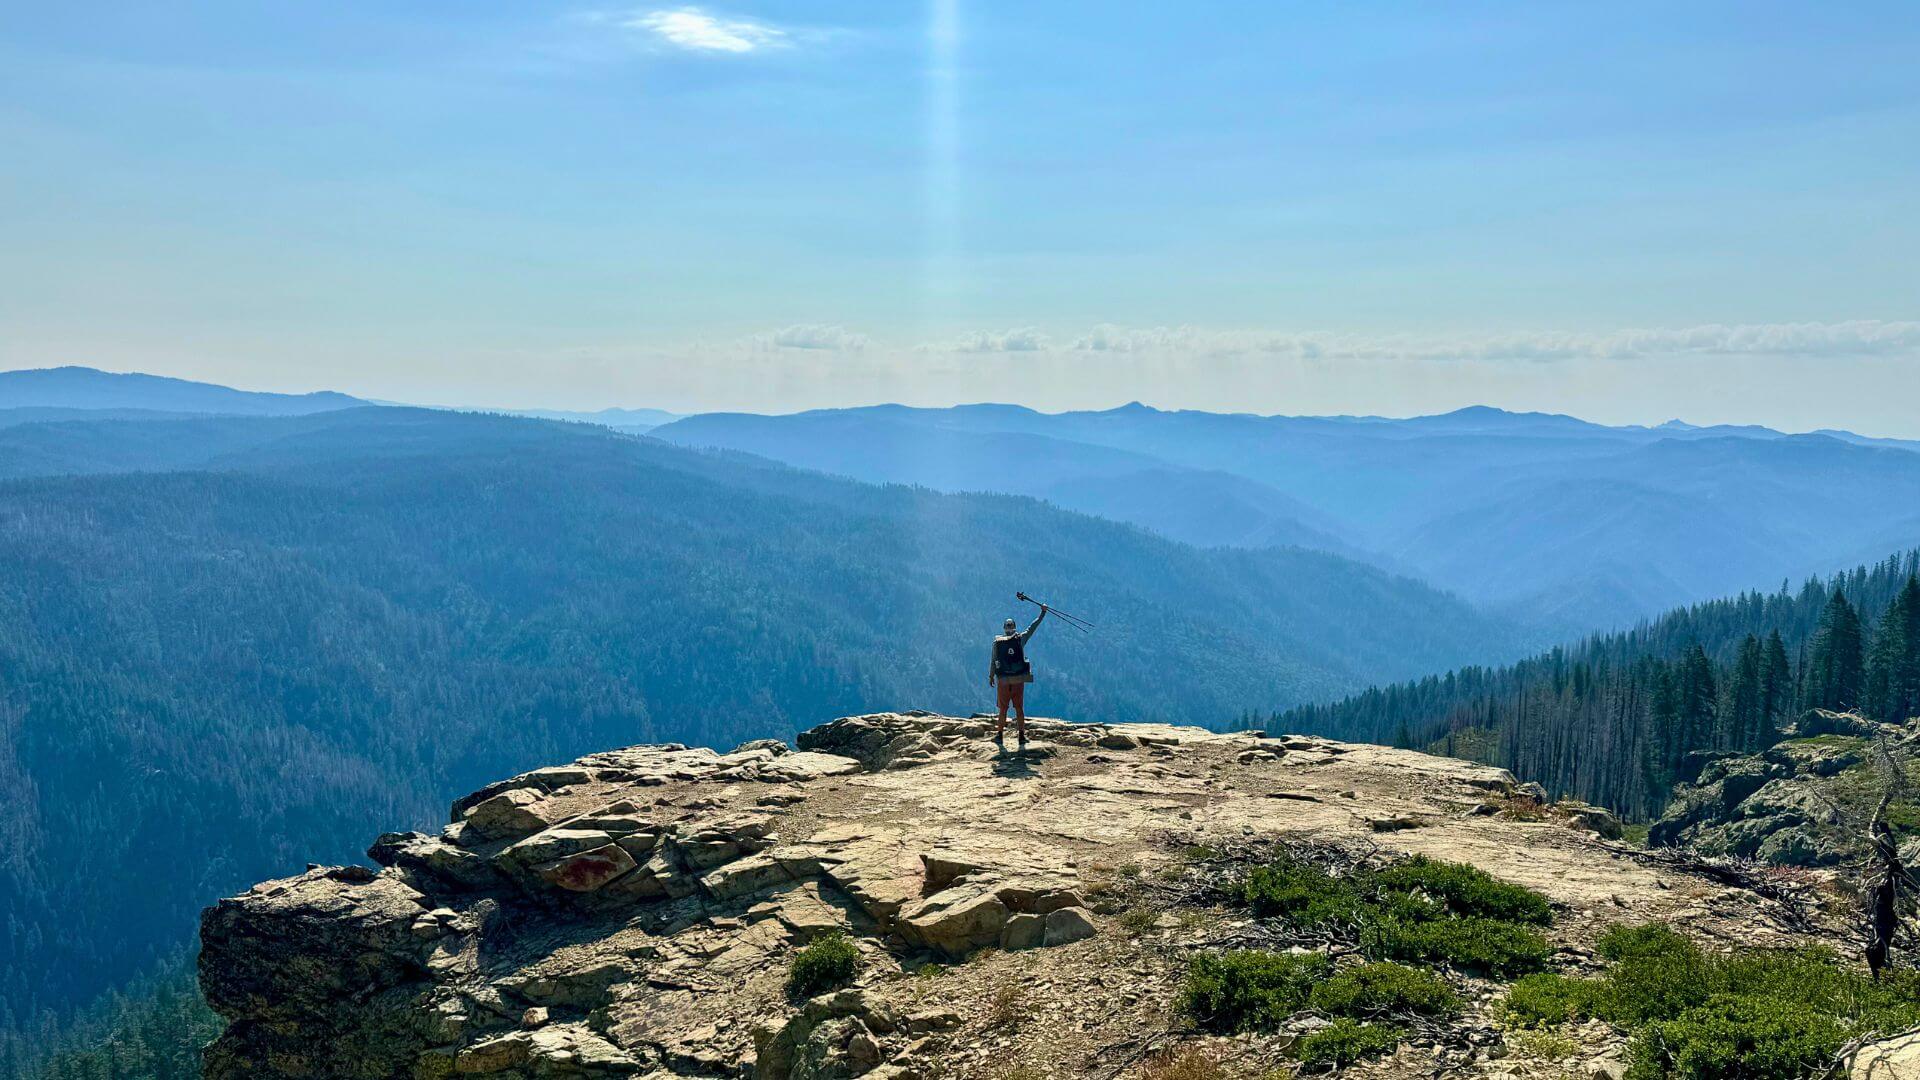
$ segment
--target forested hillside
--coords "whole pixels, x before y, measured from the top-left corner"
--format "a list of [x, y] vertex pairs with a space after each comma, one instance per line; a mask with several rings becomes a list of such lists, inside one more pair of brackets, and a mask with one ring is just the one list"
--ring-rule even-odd
[[378, 830], [437, 825], [451, 796], [522, 769], [632, 742], [680, 740], [725, 746], [873, 708], [919, 705], [962, 712], [988, 704], [986, 645], [1020, 588], [1054, 598], [1100, 625], [1090, 638], [1050, 624], [1035, 642], [1037, 710], [1084, 718], [1220, 721], [1248, 700], [1309, 701], [1484, 655], [1521, 655], [1526, 644], [1448, 595], [1333, 556], [1296, 550], [1202, 551], [1025, 499], [866, 486], [732, 455], [695, 452], [582, 425], [399, 409], [362, 409], [282, 420], [63, 423], [7, 428], [0, 470], [31, 472], [51, 458], [95, 475], [29, 476], [0, 484], [0, 788], [11, 793], [0, 809], [0, 1020], [22, 1031], [175, 954], [202, 904], [243, 884], [321, 859], [348, 860]]
[[1104, 411], [1048, 414], [1005, 404], [919, 410], [892, 405], [773, 416], [697, 415], [657, 429], [657, 436], [691, 445], [720, 446], [862, 478], [916, 482], [943, 489], [1027, 493], [1194, 543], [1261, 545], [1274, 539], [1356, 555], [1560, 632], [1559, 639], [1631, 625], [1678, 605], [1707, 601], [1759, 583], [1832, 571], [1911, 543], [1920, 531], [1920, 456], [1914, 444], [1844, 434], [1788, 435], [1762, 427], [1605, 426], [1562, 415], [1520, 414], [1482, 407], [1413, 418], [1269, 416], [1159, 410], [1135, 404]]
[[1920, 714], [1920, 553], [1913, 550], [1874, 565], [1770, 594], [1754, 593], [1680, 609], [1631, 631], [1600, 636], [1505, 667], [1467, 667], [1439, 676], [1369, 690], [1337, 703], [1304, 705], [1267, 719], [1276, 728], [1422, 747], [1509, 767], [1524, 778], [1641, 819], [1659, 813], [1694, 750], [1759, 750], [1775, 741], [1782, 726], [1806, 708], [1857, 709], [1882, 720]]

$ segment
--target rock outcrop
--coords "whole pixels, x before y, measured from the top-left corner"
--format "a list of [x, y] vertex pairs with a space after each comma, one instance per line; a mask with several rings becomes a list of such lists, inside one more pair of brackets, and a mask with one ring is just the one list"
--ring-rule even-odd
[[[1864, 856], [1865, 827], [1883, 787], [1877, 756], [1881, 745], [1909, 770], [1920, 748], [1920, 733], [1908, 726], [1874, 723], [1852, 715], [1813, 711], [1800, 726], [1820, 733], [1787, 739], [1756, 755], [1722, 754], [1706, 760], [1696, 782], [1681, 786], [1662, 818], [1651, 827], [1648, 842], [1656, 846], [1683, 846], [1703, 855], [1748, 858], [1778, 866], [1831, 867], [1856, 863]], [[1893, 807], [1898, 826], [1920, 824], [1920, 810], [1902, 801]], [[1908, 864], [1920, 863], [1920, 842], [1909, 841]]]
[[[208, 1080], [323, 1078], [742, 1076], [811, 1078], [999, 1075], [1018, 1062], [1061, 1075], [1117, 1075], [1143, 1059], [1146, 1034], [1168, 1031], [1175, 988], [1191, 948], [1231, 938], [1231, 930], [1126, 906], [1129, 886], [1180, 865], [1183, 850], [1292, 835], [1468, 861], [1594, 918], [1562, 919], [1561, 944], [1575, 953], [1602, 922], [1662, 917], [1709, 932], [1733, 924], [1750, 934], [1755, 899], [1639, 860], [1599, 836], [1618, 824], [1578, 810], [1533, 822], [1503, 818], [1497, 808], [1531, 795], [1504, 770], [1383, 747], [1153, 725], [1076, 725], [1039, 719], [1026, 753], [996, 747], [980, 719], [892, 713], [841, 719], [800, 736], [797, 749], [762, 741], [725, 753], [680, 746], [631, 747], [516, 776], [459, 800], [441, 832], [385, 834], [368, 851], [376, 867], [319, 867], [222, 901], [202, 916], [201, 980], [209, 1002], [232, 1023], [205, 1055]], [[846, 935], [860, 954], [853, 984], [803, 1000], [788, 995], [787, 966], [799, 948], [832, 934]]]

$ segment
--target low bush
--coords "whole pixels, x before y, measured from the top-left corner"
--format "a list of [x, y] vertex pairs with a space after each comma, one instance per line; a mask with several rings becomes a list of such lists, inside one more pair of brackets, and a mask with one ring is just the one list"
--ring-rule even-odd
[[1395, 1048], [1400, 1036], [1396, 1030], [1383, 1024], [1365, 1023], [1348, 1018], [1341, 1018], [1301, 1040], [1297, 1053], [1303, 1065], [1316, 1068], [1339, 1069], [1356, 1062], [1379, 1056]]
[[1373, 886], [1379, 894], [1424, 897], [1437, 902], [1446, 914], [1542, 925], [1550, 924], [1552, 916], [1549, 901], [1537, 892], [1496, 878], [1477, 868], [1463, 864], [1445, 862], [1418, 855], [1391, 865], [1373, 875]]
[[1635, 1080], [1782, 1080], [1823, 1074], [1850, 1040], [1902, 1031], [1920, 1024], [1920, 975], [1900, 973], [1876, 982], [1825, 949], [1770, 950], [1749, 949], [1722, 956], [1708, 955], [1668, 925], [1613, 927], [1598, 938], [1598, 952], [1611, 962], [1603, 975], [1592, 980], [1533, 974], [1514, 983], [1503, 1009], [1510, 1023], [1547, 1028], [1592, 1015], [1632, 1031], [1630, 1076]]
[[1562, 1061], [1580, 1052], [1583, 1046], [1579, 1041], [1554, 1031], [1535, 1029], [1524, 1029], [1507, 1033], [1504, 1040], [1510, 1052], [1510, 1056], [1540, 1059], [1548, 1061]]
[[1193, 957], [1178, 1002], [1179, 1009], [1203, 1027], [1223, 1034], [1272, 1028], [1304, 1005], [1314, 984], [1330, 975], [1331, 961], [1321, 953], [1281, 954], [1252, 950], [1241, 950], [1218, 954], [1203, 954]]
[[858, 950], [843, 932], [835, 931], [824, 935], [800, 950], [790, 962], [787, 989], [796, 996], [810, 996], [844, 985], [852, 980], [857, 966]]
[[1577, 979], [1554, 973], [1537, 973], [1524, 976], [1512, 984], [1507, 998], [1502, 1007], [1503, 1018], [1511, 1025], [1529, 1028], [1554, 1027], [1592, 1015], [1594, 995], [1598, 984], [1591, 980]]
[[1282, 918], [1294, 926], [1334, 930], [1355, 936], [1370, 959], [1452, 965], [1504, 976], [1539, 970], [1550, 951], [1545, 939], [1534, 928], [1551, 922], [1551, 905], [1539, 893], [1498, 879], [1474, 867], [1415, 856], [1377, 870], [1338, 876], [1304, 861], [1285, 856], [1252, 872], [1241, 886], [1241, 897], [1258, 916]]
[[1317, 867], [1286, 857], [1252, 871], [1241, 890], [1243, 900], [1258, 916], [1282, 918], [1295, 925], [1311, 927], [1357, 923], [1363, 910], [1360, 892], [1353, 881], [1334, 877]]
[[1653, 922], [1635, 926], [1615, 925], [1602, 932], [1596, 940], [1596, 951], [1604, 958], [1616, 961], [1634, 957], [1663, 956], [1699, 956], [1699, 950], [1690, 940], [1665, 923]]
[[1509, 977], [1542, 970], [1552, 949], [1546, 939], [1534, 929], [1508, 922], [1479, 917], [1448, 917], [1429, 921], [1381, 920], [1366, 926], [1361, 937], [1362, 948], [1370, 958], [1429, 964], [1442, 964]]
[[1368, 1018], [1407, 1013], [1431, 1016], [1447, 1015], [1459, 1010], [1459, 998], [1444, 981], [1434, 973], [1387, 962], [1360, 965], [1339, 973], [1313, 987], [1308, 1002], [1315, 1009], [1333, 1016]]
[[1826, 1075], [1848, 1038], [1848, 1030], [1834, 1017], [1800, 1003], [1757, 995], [1718, 995], [1670, 1020], [1654, 1021], [1637, 1031], [1630, 1045], [1629, 1080], [1722, 1080], [1726, 1078], [1781, 1080]]

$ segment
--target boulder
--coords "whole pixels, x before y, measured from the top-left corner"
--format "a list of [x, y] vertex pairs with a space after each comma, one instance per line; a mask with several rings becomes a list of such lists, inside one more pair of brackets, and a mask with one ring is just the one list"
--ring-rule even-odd
[[617, 844], [606, 844], [598, 848], [565, 857], [538, 867], [536, 871], [542, 881], [571, 892], [584, 893], [596, 891], [637, 867], [633, 857]]
[[1846, 1063], [1849, 1080], [1920, 1080], [1920, 1028], [1900, 1035], [1866, 1044], [1851, 1054]]
[[902, 1030], [903, 1020], [873, 1003], [864, 992], [855, 988], [812, 998], [795, 1015], [783, 1023], [766, 1023], [755, 1031], [754, 1075], [762, 1080], [835, 1080], [864, 1074], [886, 1056], [881, 1035]]
[[1575, 800], [1563, 800], [1554, 808], [1570, 826], [1593, 832], [1606, 839], [1618, 841], [1624, 834], [1624, 826], [1618, 817], [1610, 810]]
[[516, 788], [502, 792], [469, 807], [460, 819], [468, 831], [485, 840], [499, 840], [527, 836], [546, 828], [549, 823], [534, 810], [544, 799], [538, 792], [524, 788]]
[[1783, 866], [1816, 867], [1835, 865], [1844, 859], [1845, 851], [1831, 836], [1814, 826], [1800, 824], [1787, 826], [1772, 833], [1757, 845], [1752, 855], [1760, 861]]
[[636, 1059], [591, 1031], [577, 1025], [551, 1025], [534, 1030], [512, 1031], [478, 1043], [456, 1054], [453, 1071], [458, 1075], [484, 1077], [583, 1078], [634, 1076], [644, 1071]]
[[1819, 737], [1786, 740], [1768, 749], [1763, 756], [1768, 762], [1790, 770], [1792, 774], [1825, 777], [1834, 776], [1866, 759], [1869, 743], [1858, 736], [1825, 735]]
[[502, 882], [497, 872], [480, 856], [440, 837], [417, 832], [383, 834], [368, 850], [368, 857], [381, 866], [398, 868], [409, 874], [428, 879], [423, 884], [455, 891], [483, 891], [500, 886]]
[[541, 831], [518, 841], [501, 851], [494, 859], [495, 864], [509, 871], [553, 862], [564, 857], [606, 846], [614, 842], [614, 837], [610, 833], [597, 829], [574, 827], [570, 824]]
[[900, 932], [912, 944], [938, 951], [950, 957], [961, 958], [979, 948], [997, 944], [1011, 913], [989, 883], [985, 885], [962, 885], [944, 890], [905, 909], [900, 915]]
[[728, 756], [735, 756], [756, 751], [764, 751], [770, 755], [777, 756], [789, 753], [791, 749], [784, 741], [777, 739], [758, 739], [743, 743], [736, 747]]
[[1053, 911], [1045, 916], [1044, 945], [1049, 947], [1067, 944], [1095, 936], [1097, 932], [1090, 912], [1086, 908], [1069, 907]]
[[1046, 918], [1040, 914], [1020, 913], [1009, 917], [1002, 931], [1000, 947], [1011, 950], [1038, 947], [1044, 944], [1046, 925]]

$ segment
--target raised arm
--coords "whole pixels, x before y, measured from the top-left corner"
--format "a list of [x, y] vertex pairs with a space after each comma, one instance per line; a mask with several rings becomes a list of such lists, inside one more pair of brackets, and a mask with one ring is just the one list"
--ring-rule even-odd
[[1021, 635], [1023, 644], [1030, 639], [1046, 616], [1049, 610], [1047, 606], [1043, 604], [1040, 607], [1040, 613]]

